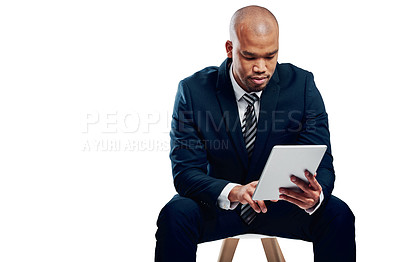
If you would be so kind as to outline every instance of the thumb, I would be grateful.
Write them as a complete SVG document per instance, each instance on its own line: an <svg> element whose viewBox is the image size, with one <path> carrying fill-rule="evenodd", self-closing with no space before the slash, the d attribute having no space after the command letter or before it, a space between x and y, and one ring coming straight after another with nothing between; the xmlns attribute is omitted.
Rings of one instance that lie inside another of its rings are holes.
<svg viewBox="0 0 400 262"><path fill-rule="evenodd" d="M253 187L256 187L259 181L254 181L249 184Z"/></svg>

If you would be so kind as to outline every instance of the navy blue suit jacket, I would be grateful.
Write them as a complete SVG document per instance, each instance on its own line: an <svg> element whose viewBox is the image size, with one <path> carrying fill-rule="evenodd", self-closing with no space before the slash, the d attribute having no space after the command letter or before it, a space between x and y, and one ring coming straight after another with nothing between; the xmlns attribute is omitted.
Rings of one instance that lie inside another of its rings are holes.
<svg viewBox="0 0 400 262"><path fill-rule="evenodd" d="M259 179L272 147L276 145L313 144L327 145L328 148L317 171L317 178L323 189L324 197L329 198L333 189L335 177L333 168L328 125L328 118L321 95L316 87L311 73L289 64L277 64L274 74L263 92L261 97L256 139L253 154L250 162L247 156L235 97L229 74L230 59L226 59L219 67L208 67L181 81L179 85L174 106L171 128L171 147L170 156L175 188L179 194L209 205L216 205L217 199L224 187L230 182L245 184Z"/></svg>

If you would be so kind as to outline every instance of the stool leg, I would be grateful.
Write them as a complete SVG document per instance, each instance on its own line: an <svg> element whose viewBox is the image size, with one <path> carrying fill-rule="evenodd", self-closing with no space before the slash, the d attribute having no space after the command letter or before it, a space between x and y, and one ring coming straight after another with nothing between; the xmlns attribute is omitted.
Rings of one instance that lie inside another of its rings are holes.
<svg viewBox="0 0 400 262"><path fill-rule="evenodd" d="M233 258L236 248L238 244L239 239L233 238L226 238L228 239L224 239L221 247L219 256L218 261L219 262L231 262Z"/></svg>
<svg viewBox="0 0 400 262"><path fill-rule="evenodd" d="M261 239L264 249L268 262L285 262L285 260L281 250L278 242L276 238L263 238Z"/></svg>

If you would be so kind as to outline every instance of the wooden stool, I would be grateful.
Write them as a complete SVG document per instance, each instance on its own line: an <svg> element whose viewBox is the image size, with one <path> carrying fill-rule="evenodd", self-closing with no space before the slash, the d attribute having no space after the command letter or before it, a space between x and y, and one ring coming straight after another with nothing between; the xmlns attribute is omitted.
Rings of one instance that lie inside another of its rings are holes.
<svg viewBox="0 0 400 262"><path fill-rule="evenodd" d="M224 239L221 248L218 260L218 262L231 262L233 258L236 248L240 239L251 238L256 238L261 239L262 244L267 258L268 262L284 262L285 260L277 240L276 238L263 235L253 234L243 234L245 235L240 235L230 238Z"/></svg>

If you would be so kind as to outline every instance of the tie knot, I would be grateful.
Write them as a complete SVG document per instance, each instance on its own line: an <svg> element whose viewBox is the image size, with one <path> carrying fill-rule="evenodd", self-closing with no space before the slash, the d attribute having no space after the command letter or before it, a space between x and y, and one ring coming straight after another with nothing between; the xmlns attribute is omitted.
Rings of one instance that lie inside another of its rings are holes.
<svg viewBox="0 0 400 262"><path fill-rule="evenodd" d="M258 101L259 98L258 97L255 93L251 94L248 94L246 93L242 96L245 101L250 105L254 105L255 102Z"/></svg>

